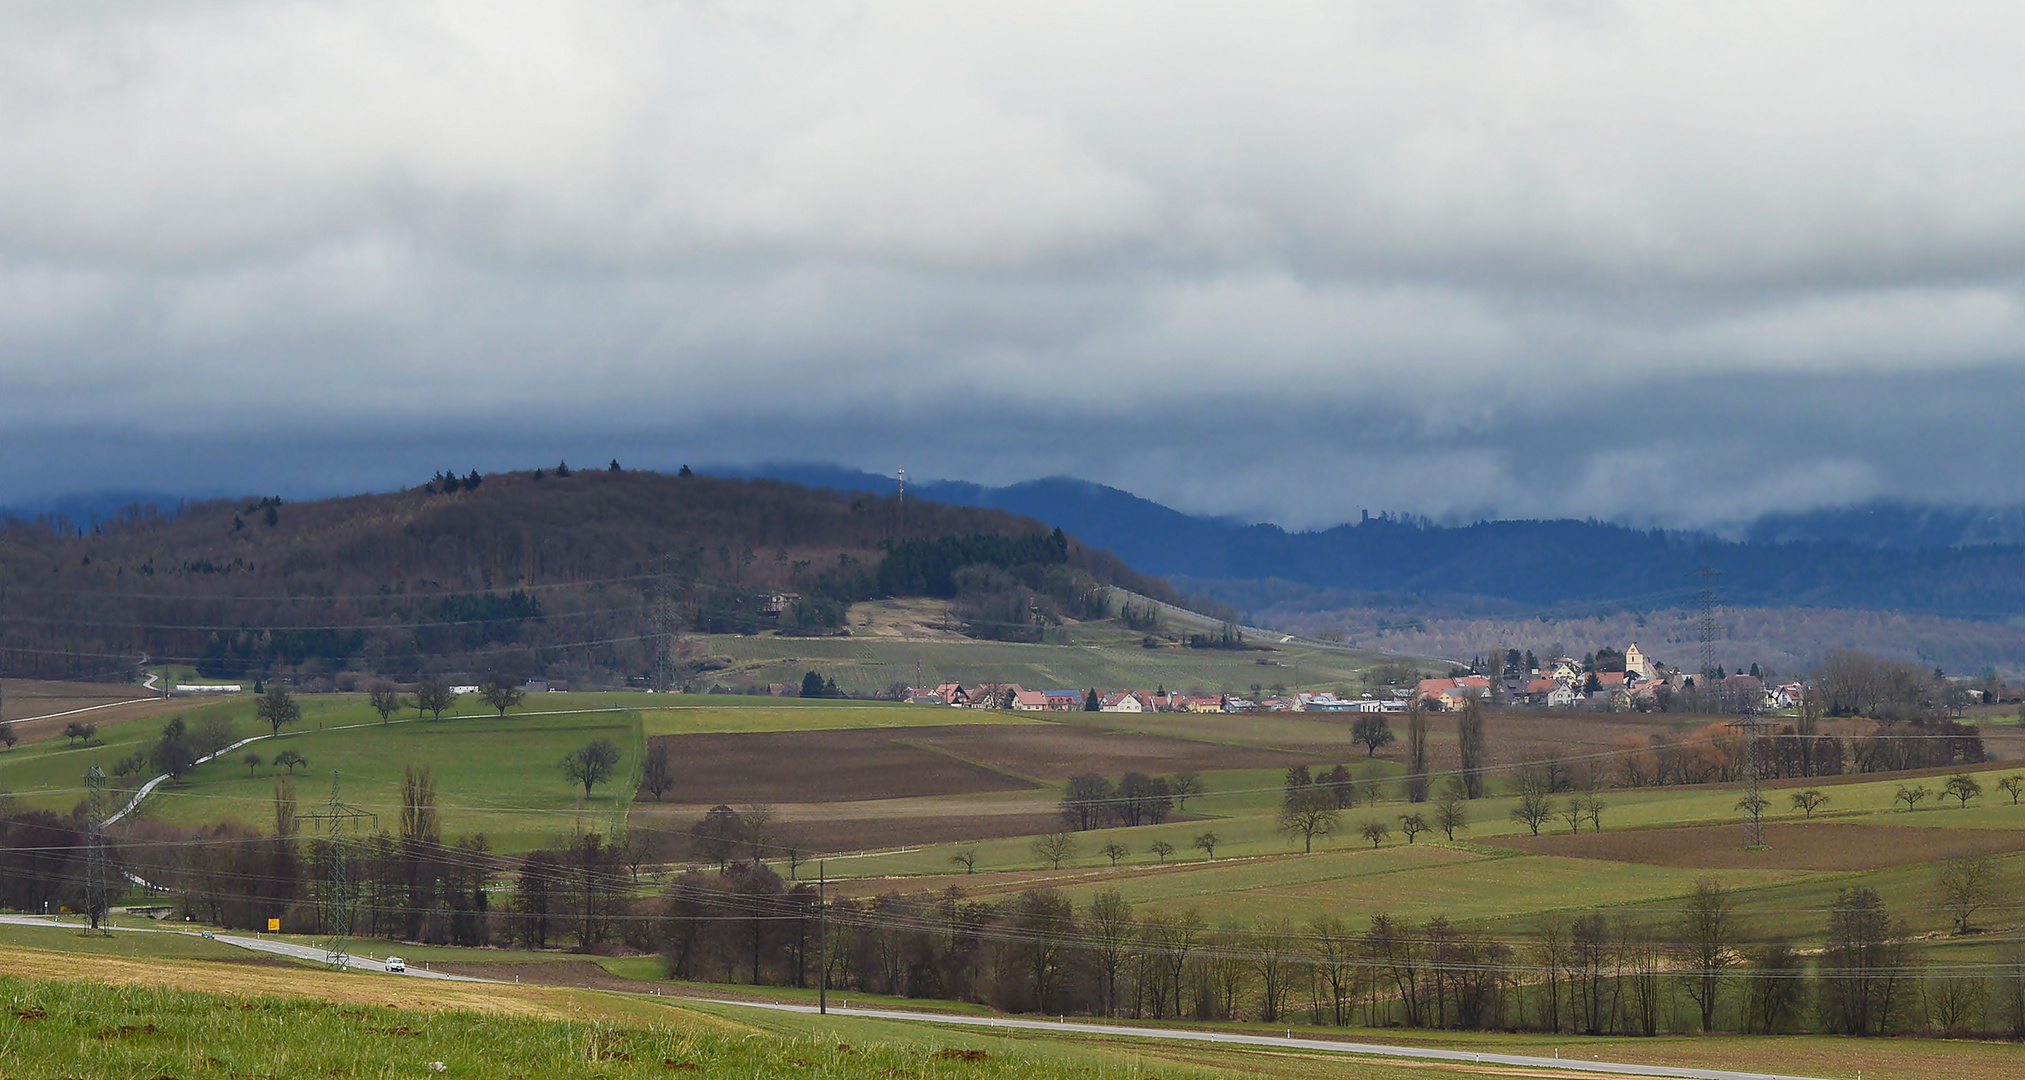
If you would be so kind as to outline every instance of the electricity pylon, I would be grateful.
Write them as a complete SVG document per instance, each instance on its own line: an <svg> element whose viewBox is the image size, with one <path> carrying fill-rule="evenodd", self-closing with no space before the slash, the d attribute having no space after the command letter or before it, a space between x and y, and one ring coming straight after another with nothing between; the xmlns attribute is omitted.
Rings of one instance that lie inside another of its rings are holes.
<svg viewBox="0 0 2025 1080"><path fill-rule="evenodd" d="M109 911L108 890L108 861L105 846L103 823L106 815L104 789L105 775L95 759L85 777L87 786L86 843L87 852L85 904L92 930L111 936L111 931L106 924Z"/></svg>
<svg viewBox="0 0 2025 1080"><path fill-rule="evenodd" d="M377 826L376 815L341 802L339 774L334 770L332 788L326 810L317 813L299 814L297 819L320 822L326 838L325 856L326 882L319 904L325 929L330 936L326 946L326 963L336 970L343 971L349 962L348 946L354 929L358 896L356 840L356 827L361 819L371 819L373 828Z"/></svg>

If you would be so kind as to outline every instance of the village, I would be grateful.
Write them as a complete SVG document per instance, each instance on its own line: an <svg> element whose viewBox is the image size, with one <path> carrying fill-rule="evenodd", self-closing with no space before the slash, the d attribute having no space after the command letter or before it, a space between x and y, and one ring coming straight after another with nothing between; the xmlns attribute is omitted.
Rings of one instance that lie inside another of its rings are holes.
<svg viewBox="0 0 2025 1080"><path fill-rule="evenodd" d="M1017 684L982 683L967 687L957 682L909 689L906 700L913 704L1035 712L1188 713L1325 712L1400 713L1417 706L1431 711L1458 711L1472 698L1487 706L1563 711L1666 712L1697 690L1698 676L1651 659L1634 641L1623 651L1605 647L1583 659L1563 655L1543 664L1515 650L1455 670L1448 676L1423 678L1411 686L1380 687L1353 697L1333 691L1241 695L1226 693L1083 689L1029 690ZM1714 672L1702 697L1731 712L1756 712L1795 708L1804 702L1807 687L1799 681L1773 684L1753 665L1751 674Z"/></svg>

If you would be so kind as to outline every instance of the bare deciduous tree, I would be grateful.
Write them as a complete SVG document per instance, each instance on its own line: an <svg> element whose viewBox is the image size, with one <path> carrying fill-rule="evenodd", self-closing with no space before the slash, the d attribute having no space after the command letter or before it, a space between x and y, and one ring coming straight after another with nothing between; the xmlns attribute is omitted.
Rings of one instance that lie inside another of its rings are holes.
<svg viewBox="0 0 2025 1080"><path fill-rule="evenodd" d="M1099 1003L1103 1016L1115 1015L1119 1004L1119 979L1136 938L1132 907L1116 889L1099 891L1092 899L1084 927L1084 937L1097 978Z"/></svg>
<svg viewBox="0 0 2025 1080"><path fill-rule="evenodd" d="M1033 853L1052 868L1059 869L1062 862L1074 855L1078 846L1071 833L1059 831L1042 835L1034 840L1031 846Z"/></svg>
<svg viewBox="0 0 2025 1080"><path fill-rule="evenodd" d="M1510 811L1511 818L1526 825L1534 836L1538 836L1541 827L1551 816L1554 810L1548 794L1529 784L1521 791L1517 802Z"/></svg>
<svg viewBox="0 0 2025 1080"><path fill-rule="evenodd" d="M435 720L440 720L442 713L450 708L454 703L454 696L447 685L437 679L426 679L418 686L415 702L418 712L430 714Z"/></svg>
<svg viewBox="0 0 2025 1080"><path fill-rule="evenodd" d="M1809 788L1792 794L1790 798L1794 808L1802 810L1805 817L1810 818L1813 812L1829 802L1829 797L1822 790Z"/></svg>
<svg viewBox="0 0 2025 1080"><path fill-rule="evenodd" d="M1454 830L1467 826L1468 814L1465 794L1460 783L1453 782L1444 788L1435 805L1435 826L1443 830L1448 840L1454 841Z"/></svg>
<svg viewBox="0 0 2025 1080"><path fill-rule="evenodd" d="M561 769L567 779L583 786L586 799L590 798L594 786L610 779L621 755L617 746L609 740L600 738L565 756L561 763Z"/></svg>
<svg viewBox="0 0 2025 1080"><path fill-rule="evenodd" d="M1761 825L1763 816L1771 801L1759 791L1748 791L1736 803L1734 808L1744 813L1756 827Z"/></svg>
<svg viewBox="0 0 2025 1080"><path fill-rule="evenodd" d="M1471 799L1481 798L1485 794L1483 777L1487 756L1484 709L1476 696L1472 693L1466 699L1458 720L1458 747L1460 770L1466 796Z"/></svg>
<svg viewBox="0 0 2025 1080"><path fill-rule="evenodd" d="M1425 802L1428 795L1428 723L1425 710L1416 702L1409 710L1407 729L1407 765L1406 788L1408 801L1414 803Z"/></svg>
<svg viewBox="0 0 2025 1080"><path fill-rule="evenodd" d="M1681 953L1680 965L1684 991L1698 1006L1702 1032L1712 1031L1727 973L1736 961L1735 946L1737 931L1730 898L1717 878L1702 878L1694 882L1686 899L1677 933Z"/></svg>
<svg viewBox="0 0 2025 1080"><path fill-rule="evenodd" d="M369 704L385 723L389 721L392 715L403 707L403 699L393 684L386 680L376 680L370 689Z"/></svg>
<svg viewBox="0 0 2025 1080"><path fill-rule="evenodd" d="M1983 792L1982 784L1972 775L1967 773L1958 773L1948 779L1942 789L1943 796L1957 798L1963 809L1973 800L1982 796Z"/></svg>
<svg viewBox="0 0 2025 1080"><path fill-rule="evenodd" d="M1334 832L1339 822L1338 812L1334 798L1329 792L1313 787L1306 787L1291 792L1286 798L1275 822L1279 832L1290 837L1300 836L1304 843L1304 853L1311 853L1315 836L1325 836Z"/></svg>
<svg viewBox="0 0 2025 1080"><path fill-rule="evenodd" d="M271 733L277 736L280 728L299 721L302 715L301 708L287 688L277 681L270 684L256 706L256 715L259 720L270 725Z"/></svg>
<svg viewBox="0 0 2025 1080"><path fill-rule="evenodd" d="M495 673L488 676L480 688L480 697L503 718L507 709L519 705L525 699L522 687Z"/></svg>
<svg viewBox="0 0 2025 1080"><path fill-rule="evenodd" d="M658 802L673 786L673 776L668 746L664 743L656 742L650 746L647 756L642 765L642 785Z"/></svg>
<svg viewBox="0 0 2025 1080"><path fill-rule="evenodd" d="M1970 854L1950 858L1941 865L1937 875L1937 883L1943 904L1952 917L1956 935L1969 933L1971 917L1989 903L1993 895L1997 864L1992 856L1985 854Z"/></svg>

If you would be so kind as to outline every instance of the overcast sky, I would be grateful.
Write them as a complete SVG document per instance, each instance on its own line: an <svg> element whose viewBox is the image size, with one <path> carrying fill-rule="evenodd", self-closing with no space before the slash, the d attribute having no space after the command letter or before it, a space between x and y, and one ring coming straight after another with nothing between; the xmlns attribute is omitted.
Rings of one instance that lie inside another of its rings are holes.
<svg viewBox="0 0 2025 1080"><path fill-rule="evenodd" d="M416 483L443 466L491 470L617 456L637 466L801 460L997 483L1063 473L1114 484L1183 509L1321 526L1375 507L1457 517L1576 515L1691 526L1886 495L1976 503L2025 500L2025 9L2016 4L1688 3L930 3L74 2L0 8L0 504L97 489L315 494Z"/></svg>

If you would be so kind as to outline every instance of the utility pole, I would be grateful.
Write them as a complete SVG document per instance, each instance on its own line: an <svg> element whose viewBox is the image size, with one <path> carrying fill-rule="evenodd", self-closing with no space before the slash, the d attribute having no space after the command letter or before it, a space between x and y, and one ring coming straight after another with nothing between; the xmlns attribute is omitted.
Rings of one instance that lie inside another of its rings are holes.
<svg viewBox="0 0 2025 1080"><path fill-rule="evenodd" d="M298 819L322 822L326 835L326 884L320 903L325 929L331 935L326 947L326 963L337 971L345 971L349 961L348 948L355 922L358 886L354 865L357 860L353 848L357 824L363 819L371 819L376 829L377 815L343 803L340 797L340 776L334 769L331 793L325 812L298 815Z"/></svg>
<svg viewBox="0 0 2025 1080"><path fill-rule="evenodd" d="M103 822L106 814L103 782L105 775L95 759L85 776L88 795L86 829L87 862L86 885L86 906L92 930L111 936L107 923L109 914L107 858L105 847Z"/></svg>
<svg viewBox="0 0 2025 1080"><path fill-rule="evenodd" d="M819 964L819 1014L827 1014L828 957L827 952L826 919L826 860L819 860L818 922L819 926L818 942Z"/></svg>

